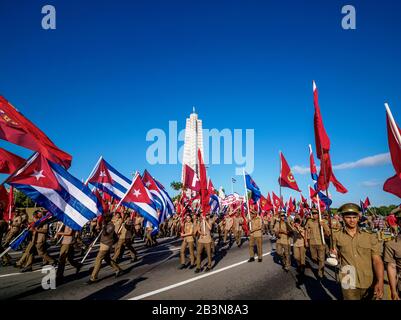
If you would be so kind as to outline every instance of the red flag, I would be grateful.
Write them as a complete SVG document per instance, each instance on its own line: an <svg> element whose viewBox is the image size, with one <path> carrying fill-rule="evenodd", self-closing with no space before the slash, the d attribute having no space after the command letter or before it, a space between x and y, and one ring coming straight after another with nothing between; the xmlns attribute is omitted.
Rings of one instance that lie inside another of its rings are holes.
<svg viewBox="0 0 401 320"><path fill-rule="evenodd" d="M386 180L383 187L384 191L391 193L401 198L401 132L393 117L390 109L387 103L385 104L387 115L387 124L388 142L392 161L396 174L392 177Z"/></svg>
<svg viewBox="0 0 401 320"><path fill-rule="evenodd" d="M365 208L367 208L371 205L370 201L368 197L366 197L364 204Z"/></svg>
<svg viewBox="0 0 401 320"><path fill-rule="evenodd" d="M21 166L22 166L25 161L26 160L2 148L0 148L0 173L11 174Z"/></svg>
<svg viewBox="0 0 401 320"><path fill-rule="evenodd" d="M248 236L249 232L249 230L247 220L245 216L244 208L244 204L242 202L241 205L241 217L243 218L243 222L242 227L245 233L245 236Z"/></svg>
<svg viewBox="0 0 401 320"><path fill-rule="evenodd" d="M317 156L321 161L321 166L317 184L319 190L325 190L329 187L329 183L332 182L338 192L342 193L346 193L347 189L337 180L333 173L329 151L330 151L330 141L323 124L323 120L320 111L320 107L318 101L318 91L315 83L313 80L314 109L315 107L314 122L314 127L316 148Z"/></svg>
<svg viewBox="0 0 401 320"><path fill-rule="evenodd" d="M267 199L262 195L261 194L260 203L260 208L264 211L268 211L269 209Z"/></svg>
<svg viewBox="0 0 401 320"><path fill-rule="evenodd" d="M26 118L5 99L4 97L0 96L0 138L10 142L32 150L37 151L43 154L43 156L51 161L62 165L68 169L71 165L72 157L57 147L42 131Z"/></svg>
<svg viewBox="0 0 401 320"><path fill-rule="evenodd" d="M208 191L210 195L213 194L217 194L217 193L210 178L209 177L208 187Z"/></svg>
<svg viewBox="0 0 401 320"><path fill-rule="evenodd" d="M210 210L210 204L209 206L210 199L210 195L208 191L208 184L206 170L200 149L198 149L198 160L199 164L200 180L200 191L201 199L202 215L205 216Z"/></svg>
<svg viewBox="0 0 401 320"><path fill-rule="evenodd" d="M315 108L314 120L315 138L317 156L320 160L321 159L324 152L329 152L330 150L330 141L323 124L323 120L320 112L320 108L318 100L318 92L317 87L315 82L313 80L314 109Z"/></svg>
<svg viewBox="0 0 401 320"><path fill-rule="evenodd" d="M284 207L284 203L282 202L282 198L281 200L273 191L272 193L273 199L273 203L275 208L279 209Z"/></svg>
<svg viewBox="0 0 401 320"><path fill-rule="evenodd" d="M0 187L0 203L3 209L3 219L7 221L9 221L9 212L7 211L9 204L9 194L4 186L4 185L1 184ZM1 215L0 217L1 219Z"/></svg>
<svg viewBox="0 0 401 320"><path fill-rule="evenodd" d="M299 192L301 192L296 182L294 177L288 164L281 151L280 154L280 159L281 167L279 181L279 185L283 187L287 187L295 190Z"/></svg>
<svg viewBox="0 0 401 320"><path fill-rule="evenodd" d="M54 174L49 164L47 159L41 154L35 153L32 157L28 159L25 165L6 180L6 183L26 184L28 185L58 190L60 189L59 183Z"/></svg>
<svg viewBox="0 0 401 320"><path fill-rule="evenodd" d="M184 187L188 188L194 191L199 192L200 190L200 182L195 172L192 168L185 164L184 170L184 181L183 183Z"/></svg>

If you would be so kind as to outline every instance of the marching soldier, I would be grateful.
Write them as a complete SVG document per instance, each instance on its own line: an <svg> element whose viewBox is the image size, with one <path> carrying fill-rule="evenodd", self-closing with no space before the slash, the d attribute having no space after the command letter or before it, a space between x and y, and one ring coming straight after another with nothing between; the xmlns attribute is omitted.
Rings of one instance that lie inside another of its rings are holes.
<svg viewBox="0 0 401 320"><path fill-rule="evenodd" d="M21 231L22 221L19 210L17 209L15 212L10 228L10 229L6 236L4 246L7 247L14 237L18 235Z"/></svg>
<svg viewBox="0 0 401 320"><path fill-rule="evenodd" d="M142 229L143 231L143 217L136 213L135 212L135 216L134 223L135 233L138 237L142 238L143 236Z"/></svg>
<svg viewBox="0 0 401 320"><path fill-rule="evenodd" d="M106 263L112 267L116 271L115 276L117 277L121 275L123 270L120 266L111 259L110 254L111 249L113 245L113 240L115 231L115 227L113 223L111 214L107 213L104 217L102 233L100 237L100 246L99 251L97 255L92 273L89 280L86 284L91 284L98 281L98 274L100 270L102 261L104 259Z"/></svg>
<svg viewBox="0 0 401 320"><path fill-rule="evenodd" d="M262 216L261 214L262 222L263 222L262 227L262 234L267 235L268 233L268 219L267 214L265 211Z"/></svg>
<svg viewBox="0 0 401 320"><path fill-rule="evenodd" d="M251 209L250 229L249 248L250 260L249 258L248 262L252 262L255 261L254 256L255 255L254 248L256 242L258 258L258 262L262 262L262 231L263 223L262 219L257 213L257 212Z"/></svg>
<svg viewBox="0 0 401 320"><path fill-rule="evenodd" d="M66 261L68 261L76 270L77 275L82 267L82 264L74 260L74 249L75 235L75 231L69 227L65 225L63 231L57 232L56 237L61 236L63 237L61 244L60 253L58 262L58 266L56 275L56 279L57 283L63 282L64 272Z"/></svg>
<svg viewBox="0 0 401 320"><path fill-rule="evenodd" d="M297 263L297 270L299 274L304 274L305 268L305 250L306 252L305 245L306 240L305 233L305 229L301 226L301 222L300 218L296 217L294 221L294 224L292 229L293 233L293 243L294 257Z"/></svg>
<svg viewBox="0 0 401 320"><path fill-rule="evenodd" d="M229 238L229 242L231 246L232 235L233 219L231 215L229 214L232 212L229 212L224 218L225 222L224 231L224 237L223 241L225 245L227 242L227 234Z"/></svg>
<svg viewBox="0 0 401 320"><path fill-rule="evenodd" d="M32 271L32 266L34 258L34 249L35 249L44 262L42 266L49 264L55 266L56 264L55 260L48 255L46 248L46 242L48 231L48 224L44 223L43 225L36 227L32 226L32 246L29 247L31 248L28 252L26 259L25 265L21 272L25 272ZM36 210L33 214L34 217L36 217L36 221L42 218L42 213L40 210Z"/></svg>
<svg viewBox="0 0 401 320"><path fill-rule="evenodd" d="M235 216L233 220L233 226L236 243L239 248L242 244L242 226L244 221L240 214L240 210L237 209Z"/></svg>
<svg viewBox="0 0 401 320"><path fill-rule="evenodd" d="M341 270L340 277L342 288L342 293L345 300L362 300L372 299L374 294L378 300L383 297L384 280L384 268L381 256L379 242L375 235L362 230L358 226L359 217L361 213L360 207L353 203L348 203L341 206L337 211L343 216L344 222L344 227L339 231L333 233L333 246L332 253L339 257Z"/></svg>
<svg viewBox="0 0 401 320"><path fill-rule="evenodd" d="M2 253L5 249L2 245L2 241L3 237L7 232L8 226L7 222L4 220L3 215L3 205L4 204L0 203L0 253ZM4 254L2 258L2 264L3 266L8 265L10 264L11 258L8 254Z"/></svg>
<svg viewBox="0 0 401 320"><path fill-rule="evenodd" d="M312 219L309 219L305 227L308 241L307 245L311 253L312 260L316 263L318 263L318 279L321 280L324 276L324 271L326 251L326 247L323 241L321 231L321 225L324 232L324 236L330 235L330 230L327 223L322 220L319 224L319 213L317 209L313 208L312 210Z"/></svg>
<svg viewBox="0 0 401 320"><path fill-rule="evenodd" d="M290 239L291 232L291 228L285 220L285 212L280 212L280 221L275 224L274 232L277 239L276 244L276 251L282 261L284 270L288 273L291 263L290 252L291 244Z"/></svg>
<svg viewBox="0 0 401 320"><path fill-rule="evenodd" d="M201 265L201 257L204 250L206 251L208 262L207 269L206 267L205 272L211 271L211 263L212 259L211 254L212 236L211 238L212 223L209 212L208 214L207 212L206 217L202 217L198 225L197 233L199 233L199 237L197 247L197 257L195 273L199 273Z"/></svg>
<svg viewBox="0 0 401 320"><path fill-rule="evenodd" d="M391 296L391 300L400 300L401 294L401 235L400 231L401 227L401 210L398 206L398 211L394 212L396 219L398 227L398 231L395 235L395 239L388 241L384 242L384 261L386 264L387 273L390 286Z"/></svg>
<svg viewBox="0 0 401 320"><path fill-rule="evenodd" d="M145 245L149 247L155 246L157 244L152 235L153 229L153 228L152 224L148 221L147 220L145 231Z"/></svg>
<svg viewBox="0 0 401 320"><path fill-rule="evenodd" d="M137 253L135 249L132 245L133 222L129 215L128 211L125 215L125 219L123 223L122 223L117 231L117 234L119 238L115 248L114 253L112 260L117 263L120 258L124 255L125 248L129 249L131 256L131 263L137 261Z"/></svg>
<svg viewBox="0 0 401 320"><path fill-rule="evenodd" d="M186 267L185 256L185 251L188 246L189 251L190 261L190 269L194 268L195 266L194 245L194 236L193 238L194 230L194 226L191 219L190 215L186 215L183 230L183 232L181 232L181 236L183 240L182 243L180 251L180 255L181 265L180 269L184 269Z"/></svg>

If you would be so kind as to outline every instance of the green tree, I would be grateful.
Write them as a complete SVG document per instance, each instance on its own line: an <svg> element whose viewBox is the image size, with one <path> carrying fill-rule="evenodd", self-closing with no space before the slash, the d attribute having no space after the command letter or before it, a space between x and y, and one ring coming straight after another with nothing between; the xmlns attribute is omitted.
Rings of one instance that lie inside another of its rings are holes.
<svg viewBox="0 0 401 320"><path fill-rule="evenodd" d="M171 187L171 188L177 191L179 191L183 188L183 184L181 182L173 181L173 183L172 181L170 185Z"/></svg>
<svg viewBox="0 0 401 320"><path fill-rule="evenodd" d="M35 202L34 202L28 197L23 193L18 190L14 189L14 192L15 206L18 207L22 208L33 207L35 206Z"/></svg>

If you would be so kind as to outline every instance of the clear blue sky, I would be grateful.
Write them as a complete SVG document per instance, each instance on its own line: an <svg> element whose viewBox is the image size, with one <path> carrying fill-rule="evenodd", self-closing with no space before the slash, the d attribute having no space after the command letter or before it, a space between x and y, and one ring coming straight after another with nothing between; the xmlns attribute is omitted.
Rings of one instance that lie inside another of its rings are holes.
<svg viewBox="0 0 401 320"><path fill-rule="evenodd" d="M204 1L149 0L135 1L110 0L98 1L22 1L1 0L0 5L0 92L46 133L59 147L73 155L73 164L70 170L77 178L86 178L100 155L128 177L135 170L142 171L146 168L165 185L180 179L181 165L148 165L145 152L151 143L145 140L146 134L152 128L168 129L168 120L176 120L182 130L194 104L205 128L255 129L255 169L252 175L264 194L272 190L278 191L278 151L282 150L291 166L308 166L308 143L314 144L313 126L312 79L317 81L323 118L332 143L331 157L334 164L341 164L388 152L384 102L388 101L397 122L401 124L401 3L393 0L375 1L267 1ZM399 199L382 191L383 181L394 174L393 165L379 162L375 166L335 170L337 177L350 191L344 196L331 189L335 205L369 196L373 205L399 203ZM230 181L236 165L210 165L208 172L216 187L223 185L227 192L231 190ZM41 7L50 3L57 9L57 30L48 31L41 29ZM343 4L353 4L356 9L357 30L342 30L341 25ZM27 158L32 152L1 140L0 146ZM300 187L306 194L311 175L294 173ZM237 176L236 192L244 193L241 177ZM285 197L296 194L283 189Z"/></svg>

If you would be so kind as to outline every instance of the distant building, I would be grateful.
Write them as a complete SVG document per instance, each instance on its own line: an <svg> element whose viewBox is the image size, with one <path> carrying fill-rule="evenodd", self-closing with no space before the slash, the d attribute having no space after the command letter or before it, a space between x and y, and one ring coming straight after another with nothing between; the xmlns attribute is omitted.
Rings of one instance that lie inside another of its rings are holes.
<svg viewBox="0 0 401 320"><path fill-rule="evenodd" d="M190 116L190 117L186 119L185 136L184 145L183 160L182 175L181 182L184 178L184 166L185 164L189 166L196 172L199 178L199 170L197 156L197 150L200 149L202 156L204 156L203 147L202 122L203 121L198 119L198 116L195 112L195 107L193 107L193 111Z"/></svg>

